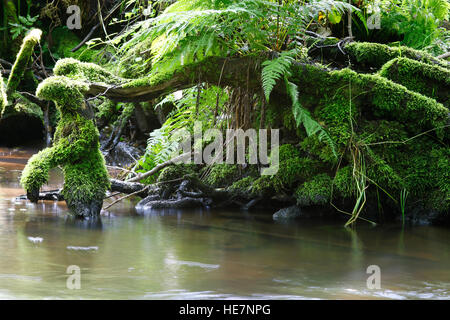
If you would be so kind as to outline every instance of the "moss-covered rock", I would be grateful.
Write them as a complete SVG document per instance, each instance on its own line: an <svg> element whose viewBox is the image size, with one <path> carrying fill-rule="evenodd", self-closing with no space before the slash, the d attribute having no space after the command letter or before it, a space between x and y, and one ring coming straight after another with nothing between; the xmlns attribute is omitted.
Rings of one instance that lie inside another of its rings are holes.
<svg viewBox="0 0 450 320"><path fill-rule="evenodd" d="M88 90L88 86L81 82L58 76L46 79L39 86L36 94L40 99L53 100L62 115L55 132L54 145L41 151L30 159L22 174L21 183L26 190L30 201L36 201L39 188L48 181L48 171L52 168L61 165L64 175L64 181L63 196L70 210L79 217L88 217L97 216L100 212L105 194L110 185L109 179L103 156L100 151L99 138L99 133L92 120L82 115L84 106L83 94Z"/></svg>
<svg viewBox="0 0 450 320"><path fill-rule="evenodd" d="M302 206L319 205L323 205L327 204L331 200L332 182L331 177L327 174L319 174L314 176L312 180L305 182L299 186L295 192L295 197L297 201L297 205Z"/></svg>
<svg viewBox="0 0 450 320"><path fill-rule="evenodd" d="M254 196L253 189L253 185L255 181L255 177L249 176L248 176L236 181L230 186L229 186L227 190L239 197L250 198Z"/></svg>

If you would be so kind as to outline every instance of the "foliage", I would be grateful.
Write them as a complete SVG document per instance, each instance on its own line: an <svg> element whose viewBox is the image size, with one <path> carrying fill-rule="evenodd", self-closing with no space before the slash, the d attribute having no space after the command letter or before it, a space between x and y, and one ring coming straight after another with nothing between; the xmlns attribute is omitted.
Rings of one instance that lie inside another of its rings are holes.
<svg viewBox="0 0 450 320"><path fill-rule="evenodd" d="M439 26L442 21L448 19L450 5L447 0L391 0L382 2L381 10L382 14L381 23L383 30L387 30L387 33L392 33L403 37L402 44L416 49L422 49L430 45L440 34Z"/></svg>
<svg viewBox="0 0 450 320"><path fill-rule="evenodd" d="M32 27L35 23L39 17L38 15L32 17L28 14L27 16L23 16L19 15L18 17L18 21L17 23L9 22L10 28L10 33L12 34L12 38L13 40L20 36L20 35L25 34L29 31L30 31Z"/></svg>

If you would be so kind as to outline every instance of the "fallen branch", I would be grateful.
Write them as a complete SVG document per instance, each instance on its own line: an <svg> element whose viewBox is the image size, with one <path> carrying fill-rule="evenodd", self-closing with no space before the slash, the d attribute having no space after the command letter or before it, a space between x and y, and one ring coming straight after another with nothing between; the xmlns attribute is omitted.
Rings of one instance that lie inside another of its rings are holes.
<svg viewBox="0 0 450 320"><path fill-rule="evenodd" d="M450 57L450 52L446 52L448 53L445 53L436 57L438 59L445 59L449 57Z"/></svg>
<svg viewBox="0 0 450 320"><path fill-rule="evenodd" d="M142 189L141 189L130 194L128 194L122 197L117 199L110 204L103 208L103 210L106 210L115 204L121 201L134 195L137 195L148 190L151 185L147 185L147 186Z"/></svg>
<svg viewBox="0 0 450 320"><path fill-rule="evenodd" d="M143 174L138 174L137 176L130 179L126 180L126 182L134 182L139 181L151 176L156 173L165 168L169 166L177 163L182 161L186 158L191 156L193 152L188 152L167 161L156 166L151 170Z"/></svg>

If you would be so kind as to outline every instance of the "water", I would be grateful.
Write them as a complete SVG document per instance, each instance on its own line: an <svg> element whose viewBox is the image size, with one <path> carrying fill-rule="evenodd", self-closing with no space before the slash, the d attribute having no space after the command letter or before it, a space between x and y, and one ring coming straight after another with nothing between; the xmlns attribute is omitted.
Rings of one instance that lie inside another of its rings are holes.
<svg viewBox="0 0 450 320"><path fill-rule="evenodd" d="M361 223L355 231L344 229L341 223L300 222L285 224L273 222L267 214L235 211L158 211L142 216L136 215L133 201L124 201L103 214L101 226L88 228L67 218L65 202L41 202L34 204L24 201L14 201L15 197L24 193L18 182L20 172L33 150L19 149L0 149L0 299L238 299L242 298L259 299L450 299L450 229L434 227L417 227L402 231L397 227L370 227ZM72 265L79 266L81 273L81 290L67 290L67 268ZM381 289L367 289L368 265L378 265L381 269ZM55 189L60 185L61 175L55 170L46 189Z"/></svg>

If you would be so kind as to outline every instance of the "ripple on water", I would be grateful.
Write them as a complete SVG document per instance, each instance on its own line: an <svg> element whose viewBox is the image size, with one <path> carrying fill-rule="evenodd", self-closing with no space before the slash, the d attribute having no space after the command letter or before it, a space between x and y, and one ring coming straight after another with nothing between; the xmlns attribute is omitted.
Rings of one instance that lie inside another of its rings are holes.
<svg viewBox="0 0 450 320"><path fill-rule="evenodd" d="M89 246L85 247L81 246L67 246L68 251L69 250L80 251L96 251L100 248L97 246Z"/></svg>
<svg viewBox="0 0 450 320"><path fill-rule="evenodd" d="M206 269L217 269L221 266L217 264L208 264L190 261L184 261L172 259L165 259L166 264L186 265L187 266L194 267L198 267Z"/></svg>
<svg viewBox="0 0 450 320"><path fill-rule="evenodd" d="M41 237L27 237L27 239L33 243L41 243L43 240L43 238Z"/></svg>

